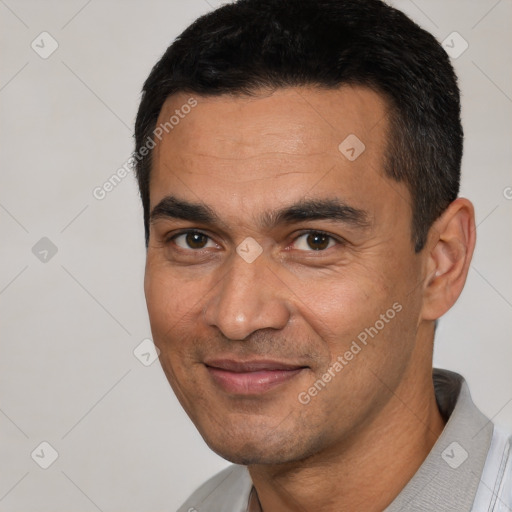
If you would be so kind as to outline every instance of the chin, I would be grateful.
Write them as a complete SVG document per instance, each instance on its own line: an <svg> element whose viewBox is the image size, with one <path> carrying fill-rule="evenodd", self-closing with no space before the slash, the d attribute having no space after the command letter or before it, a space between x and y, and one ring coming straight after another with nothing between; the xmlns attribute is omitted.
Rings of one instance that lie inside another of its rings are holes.
<svg viewBox="0 0 512 512"><path fill-rule="evenodd" d="M234 434L228 429L213 436L202 435L209 448L221 457L233 463L248 466L262 464L270 465L281 464L298 461L306 458L315 452L315 447L310 445L316 443L308 443L306 439L299 438L296 432L276 431L274 427L258 432L255 428L248 432Z"/></svg>
<svg viewBox="0 0 512 512"><path fill-rule="evenodd" d="M264 446L260 444L250 443L246 443L248 444L240 448L229 446L219 446L209 445L212 450L220 456L232 463L247 466L264 464L265 465L271 465L289 462L294 459L290 459L285 452L278 453L274 450L269 450L268 445Z"/></svg>

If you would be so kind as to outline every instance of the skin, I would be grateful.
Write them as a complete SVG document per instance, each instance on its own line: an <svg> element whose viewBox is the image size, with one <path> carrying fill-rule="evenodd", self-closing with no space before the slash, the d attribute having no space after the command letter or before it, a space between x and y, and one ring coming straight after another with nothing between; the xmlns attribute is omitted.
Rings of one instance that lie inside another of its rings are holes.
<svg viewBox="0 0 512 512"><path fill-rule="evenodd" d="M155 214L151 222L145 280L145 292L154 340L159 349L162 367L179 400L211 449L232 462L248 465L263 511L380 511L391 503L422 463L445 426L436 405L431 374L434 322L452 306L463 288L475 242L473 206L465 199L456 199L430 229L426 246L419 254L414 252L411 230L412 211L407 187L384 176L384 165L388 128L386 103L380 95L364 87L345 87L335 90L299 87L259 92L253 97L204 97L193 95L199 104L155 147L150 185L151 211L169 195L180 200L205 205L219 217L213 224ZM302 367L295 376L265 392L248 395L228 392L215 381L205 363L217 358L246 360L266 358ZM365 214L361 224L329 218L265 224L261 217L304 200L335 199ZM331 380L305 405L298 400L299 393L308 391L350 347L360 333L374 325L396 303L402 308ZM356 134L366 148L354 161L349 161L337 148L349 134ZM255 239L263 251L251 264L244 260L235 249L248 237ZM165 121L191 97L181 93L167 99L157 124ZM206 234L190 247L190 238L178 235L189 228ZM307 238L316 229L333 238Z"/></svg>

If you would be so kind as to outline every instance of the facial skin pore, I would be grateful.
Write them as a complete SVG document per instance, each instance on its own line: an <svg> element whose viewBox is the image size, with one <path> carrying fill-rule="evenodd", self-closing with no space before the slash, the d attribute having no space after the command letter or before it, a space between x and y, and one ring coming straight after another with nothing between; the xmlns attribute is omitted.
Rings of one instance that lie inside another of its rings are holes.
<svg viewBox="0 0 512 512"><path fill-rule="evenodd" d="M415 254L412 240L410 195L406 185L389 179L384 172L388 132L387 105L382 96L366 88L346 86L336 90L302 87L263 91L252 97L193 95L198 104L154 148L150 187L151 220L145 282L145 290L154 340L159 349L162 367L179 400L209 446L226 459L248 466L264 511L381 511L393 500L422 463L445 425L436 406L431 374L434 321L451 307L462 290L474 244L474 215L470 201L457 198L431 228L425 249ZM306 405L297 399L301 392L307 392L350 347L362 332L374 325L395 303L402 307L360 350ZM365 150L352 162L337 148L352 133L364 144ZM157 124L164 122L191 97L181 93L167 99ZM236 250L250 236L263 251L249 264ZM235 385L231 387L229 370L220 368L227 361L240 365ZM255 372L272 363L281 371L263 371L255 383Z"/></svg>

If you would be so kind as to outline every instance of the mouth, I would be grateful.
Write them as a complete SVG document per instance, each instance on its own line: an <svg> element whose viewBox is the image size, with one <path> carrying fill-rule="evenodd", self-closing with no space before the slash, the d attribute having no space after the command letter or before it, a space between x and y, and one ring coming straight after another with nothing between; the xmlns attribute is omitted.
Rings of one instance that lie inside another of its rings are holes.
<svg viewBox="0 0 512 512"><path fill-rule="evenodd" d="M308 367L304 366L294 365L277 361L266 360L244 361L240 361L227 359L207 361L205 365L213 381L222 389L229 394L244 395L258 395L269 391L291 380L297 376Z"/></svg>

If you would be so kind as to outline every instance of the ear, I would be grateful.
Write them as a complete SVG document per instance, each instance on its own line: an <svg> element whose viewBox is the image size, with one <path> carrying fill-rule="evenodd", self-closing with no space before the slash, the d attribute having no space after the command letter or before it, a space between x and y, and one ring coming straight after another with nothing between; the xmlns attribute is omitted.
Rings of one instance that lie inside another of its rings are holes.
<svg viewBox="0 0 512 512"><path fill-rule="evenodd" d="M476 230L474 212L474 208L471 202L464 198L459 198L453 201L437 221L430 227L426 249L428 252L426 264L426 275L422 313L422 319L427 320L434 320L439 318L451 308L458 298L464 286L467 276L476 241Z"/></svg>

